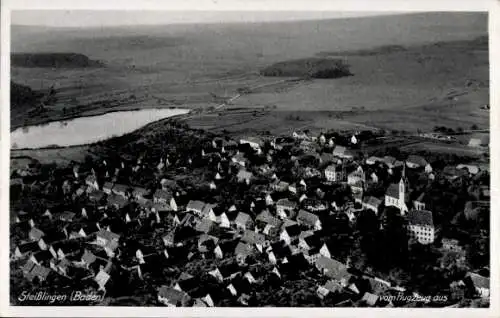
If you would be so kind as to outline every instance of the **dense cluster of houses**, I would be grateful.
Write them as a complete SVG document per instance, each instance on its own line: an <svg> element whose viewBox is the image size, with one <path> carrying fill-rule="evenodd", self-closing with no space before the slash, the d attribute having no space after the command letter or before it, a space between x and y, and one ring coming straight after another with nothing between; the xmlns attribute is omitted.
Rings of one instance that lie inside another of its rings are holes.
<svg viewBox="0 0 500 318"><path fill-rule="evenodd" d="M353 273L350 269L350 259L341 255L329 229L340 222L354 223L360 211L368 210L381 219L387 206L397 209L407 222L406 229L409 238L424 244L434 244L439 229L429 208L426 193L415 193L406 174L413 173L432 181L438 173L451 180L474 177L482 172L476 165L466 164L435 171L425 158L411 154L403 162L389 156L360 158L346 145L336 145L334 138L326 136L310 137L305 132L294 132L293 135L265 141L257 137L245 137L237 142L217 137L196 156L218 162L212 179L199 186L215 192L221 184L234 182L241 186L258 189L249 196L228 206L208 200L201 200L176 186L174 180L159 179L156 189L117 183L111 176L125 166L123 162L116 167L103 161L104 171L75 165L61 186L64 192L82 204L70 211L48 206L40 215L16 210L11 226L22 239L12 242L12 260L18 262L25 278L38 284L47 284L56 279L82 280L97 290L106 291L121 277L116 273L126 271L142 279L161 264L176 264L211 260L204 273L184 271L170 283L157 286L157 300L168 306L217 306L223 297L233 298L234 304L248 305L256 286L280 280L301 268L312 269L324 278L325 283L318 283L316 296L323 300L333 295L348 294L351 305L378 306L393 306L391 302L383 302L380 296L392 292L405 292L404 288L397 286L385 279L364 273ZM161 238L162 245L131 244L123 234L151 224L158 226L168 224L168 229ZM489 278L470 272L465 279L454 283L453 288L458 290L471 283L480 297L489 297ZM298 156L288 152L287 160L300 169L301 175L280 174L276 166L276 157L297 145L301 152ZM474 218L489 208L484 186L477 200L466 203L463 211L467 218ZM464 256L463 251L455 240L443 238L443 249ZM31 164L28 172L24 171L11 180L11 187L26 187L22 177L33 173ZM388 183L384 196L373 196L367 188ZM161 158L156 170L163 171L169 165L168 158ZM348 139L352 145L358 144L359 140L355 135ZM212 278L205 284L199 280L202 274ZM265 159L256 165L252 160L255 156ZM346 305L344 299L336 305Z"/></svg>

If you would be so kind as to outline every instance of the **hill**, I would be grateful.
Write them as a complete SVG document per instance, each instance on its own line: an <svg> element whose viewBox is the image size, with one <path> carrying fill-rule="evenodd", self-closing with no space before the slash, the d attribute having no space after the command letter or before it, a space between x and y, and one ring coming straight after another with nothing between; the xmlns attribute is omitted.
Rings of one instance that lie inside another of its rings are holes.
<svg viewBox="0 0 500 318"><path fill-rule="evenodd" d="M290 77L313 78L338 78L353 75L349 70L349 65L345 64L343 60L338 59L320 58L308 58L306 59L302 59L279 62L269 66L261 70L260 74L265 76L280 77Z"/></svg>
<svg viewBox="0 0 500 318"><path fill-rule="evenodd" d="M75 53L11 53L11 65L14 67L25 67L32 68L36 67L45 68L77 68L96 67L103 66L102 63L89 59L86 55Z"/></svg>

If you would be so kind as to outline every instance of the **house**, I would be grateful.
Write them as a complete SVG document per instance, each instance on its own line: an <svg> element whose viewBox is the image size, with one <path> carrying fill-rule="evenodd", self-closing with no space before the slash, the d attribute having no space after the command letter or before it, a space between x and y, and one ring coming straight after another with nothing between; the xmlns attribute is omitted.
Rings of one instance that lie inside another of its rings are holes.
<svg viewBox="0 0 500 318"><path fill-rule="evenodd" d="M330 153L325 152L320 155L320 163L323 164L327 164L332 163L337 161L337 159L334 155Z"/></svg>
<svg viewBox="0 0 500 318"><path fill-rule="evenodd" d="M289 189L289 183L283 181L277 180L272 184L272 189L275 191L283 192L288 190L286 189Z"/></svg>
<svg viewBox="0 0 500 318"><path fill-rule="evenodd" d="M109 242L114 241L118 242L121 236L117 234L110 231L105 230L101 229L96 234L96 243L102 247L106 246Z"/></svg>
<svg viewBox="0 0 500 318"><path fill-rule="evenodd" d="M87 250L85 250L83 254L81 259L81 263L88 268L94 263L97 259L96 255L95 255L91 252Z"/></svg>
<svg viewBox="0 0 500 318"><path fill-rule="evenodd" d="M415 169L422 167L424 167L427 165L427 161L422 157L417 155L410 155L406 160L406 165L408 168Z"/></svg>
<svg viewBox="0 0 500 318"><path fill-rule="evenodd" d="M298 224L306 227L310 229L319 230L323 229L322 228L321 222L319 218L316 214L311 213L301 209L298 213L297 217L296 219Z"/></svg>
<svg viewBox="0 0 500 318"><path fill-rule="evenodd" d="M211 221L210 219L204 218L197 221L195 226L195 230L202 233L208 233L212 231L215 227L216 226L215 222Z"/></svg>
<svg viewBox="0 0 500 318"><path fill-rule="evenodd" d="M234 254L235 249L239 242L238 240L229 240L231 241L219 242L214 249L214 254L217 259L221 259L229 257L229 256Z"/></svg>
<svg viewBox="0 0 500 318"><path fill-rule="evenodd" d="M65 211L58 215L59 220L63 221L64 222L71 222L75 219L76 215L76 213L69 211Z"/></svg>
<svg viewBox="0 0 500 318"><path fill-rule="evenodd" d="M80 252L81 248L80 242L76 240L67 240L57 243L54 244L49 248L49 252L53 255L54 258L60 259L64 259L72 256Z"/></svg>
<svg viewBox="0 0 500 318"><path fill-rule="evenodd" d="M253 174L250 172L244 169L240 169L237 175L237 178L238 182L244 182L247 184L249 184L253 177Z"/></svg>
<svg viewBox="0 0 500 318"><path fill-rule="evenodd" d="M253 226L253 221L250 215L246 213L240 212L239 212L234 222L237 229L244 230L246 230Z"/></svg>
<svg viewBox="0 0 500 318"><path fill-rule="evenodd" d="M390 156L384 156L382 159L382 161L387 167L391 169L397 166L398 165L398 161L394 157Z"/></svg>
<svg viewBox="0 0 500 318"><path fill-rule="evenodd" d="M188 212L192 212L198 215L202 215L202 212L205 205L205 203L201 201L194 200L190 200L187 205L186 207L186 211Z"/></svg>
<svg viewBox="0 0 500 318"><path fill-rule="evenodd" d="M468 145L470 147L484 147L489 146L489 135L485 135L478 135L471 137L469 142Z"/></svg>
<svg viewBox="0 0 500 318"><path fill-rule="evenodd" d="M342 182L344 179L344 171L343 166L335 164L331 164L325 168L325 177L327 181L332 182Z"/></svg>
<svg viewBox="0 0 500 318"><path fill-rule="evenodd" d="M63 231L55 230L51 230L53 231L47 231L43 237L38 241L40 249L45 250L46 250L53 244L62 241L66 240L66 233Z"/></svg>
<svg viewBox="0 0 500 318"><path fill-rule="evenodd" d="M269 242L263 234L250 230L246 230L243 234L241 238L241 241L251 244L256 246L259 251L262 252L264 247L268 246Z"/></svg>
<svg viewBox="0 0 500 318"><path fill-rule="evenodd" d="M348 185L353 185L358 183L359 182L365 183L366 181L366 177L363 168L360 166L358 166L358 168L349 174L348 173L347 180Z"/></svg>
<svg viewBox="0 0 500 318"><path fill-rule="evenodd" d="M89 186L90 189L95 190L99 190L99 186L96 177L94 175L90 175L86 177L85 182L87 186Z"/></svg>
<svg viewBox="0 0 500 318"><path fill-rule="evenodd" d="M19 259L24 257L32 253L39 251L39 246L37 241L30 241L32 242L22 243L17 246L16 247L14 251L14 257L15 259Z"/></svg>
<svg viewBox="0 0 500 318"><path fill-rule="evenodd" d="M43 250L35 253L30 256L30 260L34 263L38 265L44 265L49 263L49 262L53 257L52 253L51 253L47 250Z"/></svg>
<svg viewBox="0 0 500 318"><path fill-rule="evenodd" d="M48 269L47 267L35 264L36 265L32 266L30 271L25 274L25 276L29 281L33 281L36 277L40 283L41 282L47 281L52 272L49 267Z"/></svg>
<svg viewBox="0 0 500 318"><path fill-rule="evenodd" d="M460 164L456 166L456 169L459 170L465 169L467 170L469 174L476 175L478 172L479 174L479 167L475 165L467 164Z"/></svg>
<svg viewBox="0 0 500 318"><path fill-rule="evenodd" d="M289 245L286 245L284 241L278 241L273 243L266 249L266 253L268 254L268 260L273 264L277 264L279 260L279 262L287 262L289 257L292 255L292 252Z"/></svg>
<svg viewBox="0 0 500 318"><path fill-rule="evenodd" d="M129 204L128 200L121 196L115 195L116 194L112 194L107 197L107 202L108 206L113 207L118 210L122 209Z"/></svg>
<svg viewBox="0 0 500 318"><path fill-rule="evenodd" d="M123 184L115 183L112 189L112 193L113 193L116 195L122 196L123 198L127 198L128 196L129 190L129 186Z"/></svg>
<svg viewBox="0 0 500 318"><path fill-rule="evenodd" d="M228 263L230 264L223 265L219 267L217 267L213 270L208 272L208 274L212 276L218 280L220 282L230 280L234 278L238 275L242 273L237 263Z"/></svg>
<svg viewBox="0 0 500 318"><path fill-rule="evenodd" d="M38 242L44 235L45 237L45 233L39 229L35 227L32 227L29 233L29 238L30 240Z"/></svg>
<svg viewBox="0 0 500 318"><path fill-rule="evenodd" d="M490 279L487 277L482 276L478 274L469 272L466 276L465 281L465 283L469 283L474 289L477 294L482 298L488 298L490 295Z"/></svg>
<svg viewBox="0 0 500 318"><path fill-rule="evenodd" d="M252 245L248 243L239 242L235 249L234 254L236 257L237 262L241 265L245 265L246 263L247 258L255 253L255 249L254 249L253 245Z"/></svg>
<svg viewBox="0 0 500 318"><path fill-rule="evenodd" d="M199 281L192 275L188 273L184 272L182 272L179 277L178 277L174 286L174 289L189 294L194 290L198 288L199 286Z"/></svg>
<svg viewBox="0 0 500 318"><path fill-rule="evenodd" d="M215 222L222 228L230 228L231 224L231 221L228 216L224 211L218 210L214 210L214 213L212 217L211 215L211 220ZM212 219L214 216L215 218L215 220Z"/></svg>
<svg viewBox="0 0 500 318"><path fill-rule="evenodd" d="M368 158L365 161L365 163L369 165L373 165L379 162L383 161L383 159L375 156L372 156Z"/></svg>
<svg viewBox="0 0 500 318"><path fill-rule="evenodd" d="M318 288L316 292L319 298L322 299L326 298L329 294L333 294L341 292L343 287L336 281L332 280L328 280L324 285L318 287Z"/></svg>
<svg viewBox="0 0 500 318"><path fill-rule="evenodd" d="M238 153L232 157L231 160L232 162L237 164L243 167L245 167L247 165L248 161L245 157L243 153Z"/></svg>
<svg viewBox="0 0 500 318"><path fill-rule="evenodd" d="M407 217L408 221L408 234L410 238L416 239L419 243L424 244L429 244L434 241L435 233L435 228L434 228L432 212L424 210L410 210Z"/></svg>
<svg viewBox="0 0 500 318"><path fill-rule="evenodd" d="M467 220L476 220L481 214L484 215L488 215L490 210L490 202L488 201L467 201L464 207L464 215Z"/></svg>
<svg viewBox="0 0 500 318"><path fill-rule="evenodd" d="M334 259L329 258L322 256L320 256L315 263L316 268L324 275L340 283L344 286L346 286L348 282L351 275L347 271L346 265Z"/></svg>
<svg viewBox="0 0 500 318"><path fill-rule="evenodd" d="M332 252L334 251L335 247L333 243L328 241L323 243L319 251L319 254L327 258L333 258L333 256Z"/></svg>
<svg viewBox="0 0 500 318"><path fill-rule="evenodd" d="M296 139L306 140L310 139L304 131L295 131L292 133L292 137Z"/></svg>
<svg viewBox="0 0 500 318"><path fill-rule="evenodd" d="M163 285L159 288L158 295L158 301L163 304L169 307L183 307L188 305L190 298L188 294L184 292L177 290L174 288Z"/></svg>
<svg viewBox="0 0 500 318"><path fill-rule="evenodd" d="M301 202L303 206L307 211L314 212L322 212L327 210L328 208L328 203L325 201L314 199L308 199L304 196L301 201Z"/></svg>
<svg viewBox="0 0 500 318"><path fill-rule="evenodd" d="M149 194L149 190L145 188L139 187L134 187L132 192L132 196L137 200L144 200Z"/></svg>
<svg viewBox="0 0 500 318"><path fill-rule="evenodd" d="M443 238L442 241L442 249L446 251L457 252L464 252L464 250L459 244L458 240L454 239Z"/></svg>
<svg viewBox="0 0 500 318"><path fill-rule="evenodd" d="M298 224L294 224L287 227L283 228L280 234L280 241L284 241L286 245L290 245L294 240L298 238L298 237L301 232L300 226Z"/></svg>
<svg viewBox="0 0 500 318"><path fill-rule="evenodd" d="M213 251L216 247L219 241L220 240L216 237L211 235L205 234L203 234L199 237L198 242L198 249L201 253L205 253L211 251Z"/></svg>
<svg viewBox="0 0 500 318"><path fill-rule="evenodd" d="M102 191L95 191L88 194L88 196L89 200L95 204L100 204L104 201L105 195L106 194Z"/></svg>
<svg viewBox="0 0 500 318"><path fill-rule="evenodd" d="M377 277L369 277L369 276L365 278L368 282L370 288L369 289L371 293L376 295L380 295L388 291L391 287L391 286L390 282L384 280Z"/></svg>
<svg viewBox="0 0 500 318"><path fill-rule="evenodd" d="M362 205L364 209L373 211L377 216L379 214L379 210L382 203L382 200L379 199L372 196L364 197Z"/></svg>
<svg viewBox="0 0 500 318"><path fill-rule="evenodd" d="M172 194L169 192L162 189L157 189L153 195L153 202L156 203L162 204L166 204L170 207L172 211L177 211L178 207L174 198Z"/></svg>
<svg viewBox="0 0 500 318"><path fill-rule="evenodd" d="M298 205L294 202L287 199L281 199L277 201L276 205L277 215L281 218L283 219L288 218L293 218L294 214L294 211L297 206Z"/></svg>
<svg viewBox="0 0 500 318"><path fill-rule="evenodd" d="M232 280L226 288L227 288L232 296L235 297L239 295L242 295L250 291L251 286L249 282L247 280L240 276L238 276Z"/></svg>
<svg viewBox="0 0 500 318"><path fill-rule="evenodd" d="M107 194L110 195L112 193L113 183L111 182L105 182L102 187L102 191Z"/></svg>
<svg viewBox="0 0 500 318"><path fill-rule="evenodd" d="M368 306L375 306L377 302L379 297L378 296L368 292L365 292L362 298L361 297L361 301L365 302Z"/></svg>
<svg viewBox="0 0 500 318"><path fill-rule="evenodd" d="M264 143L260 138L254 137L247 137L240 139L240 144L245 145L243 144L247 144L252 148L257 151L260 151L261 147L265 144Z"/></svg>
<svg viewBox="0 0 500 318"><path fill-rule="evenodd" d="M354 156L353 155L350 150L349 150L342 146L337 145L334 149L333 154L335 157L343 159L353 159Z"/></svg>
<svg viewBox="0 0 500 318"><path fill-rule="evenodd" d="M146 263L146 259L144 258L152 257L150 256L156 255L156 251L154 247L152 246L140 246L136 251L135 255L137 260L138 260L139 264L144 264Z"/></svg>
<svg viewBox="0 0 500 318"><path fill-rule="evenodd" d="M425 200L426 196L424 192L423 192L414 200L413 204L413 208L416 210L425 210L426 208Z"/></svg>

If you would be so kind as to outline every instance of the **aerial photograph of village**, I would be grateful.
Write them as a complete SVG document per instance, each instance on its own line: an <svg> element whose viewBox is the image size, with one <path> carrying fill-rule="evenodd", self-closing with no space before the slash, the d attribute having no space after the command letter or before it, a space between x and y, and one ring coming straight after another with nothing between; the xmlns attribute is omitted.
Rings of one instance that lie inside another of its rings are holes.
<svg viewBox="0 0 500 318"><path fill-rule="evenodd" d="M490 120L488 12L242 12L78 11L20 10L11 12L10 67L10 305L15 306L265 307L490 307Z"/></svg>

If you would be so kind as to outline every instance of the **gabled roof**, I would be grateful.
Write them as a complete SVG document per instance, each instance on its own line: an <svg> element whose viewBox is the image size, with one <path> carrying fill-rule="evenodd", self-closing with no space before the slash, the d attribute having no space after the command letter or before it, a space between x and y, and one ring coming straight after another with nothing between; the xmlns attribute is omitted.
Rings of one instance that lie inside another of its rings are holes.
<svg viewBox="0 0 500 318"><path fill-rule="evenodd" d="M191 209L197 211L202 211L205 205L205 203L201 201L195 200L190 200L187 205L186 209L189 210Z"/></svg>
<svg viewBox="0 0 500 318"><path fill-rule="evenodd" d="M218 268L223 278L229 277L231 275L237 273L241 271L237 263L228 263L230 264L223 265L219 267Z"/></svg>
<svg viewBox="0 0 500 318"><path fill-rule="evenodd" d="M208 204L205 204L203 208L201 213L208 216L209 213L211 209L213 210L218 205L214 204L206 203Z"/></svg>
<svg viewBox="0 0 500 318"><path fill-rule="evenodd" d="M417 155L409 155L406 161L410 163L419 164L417 165L423 166L427 165L427 161L422 157Z"/></svg>
<svg viewBox="0 0 500 318"><path fill-rule="evenodd" d="M346 265L336 260L322 256L317 259L315 263L317 268L321 270L324 270L326 275L327 276L334 279L339 280L349 275L347 271L347 269Z"/></svg>
<svg viewBox="0 0 500 318"><path fill-rule="evenodd" d="M32 242L23 243L17 246L17 247L21 253L33 252L39 249L39 247L38 242L34 241Z"/></svg>
<svg viewBox="0 0 500 318"><path fill-rule="evenodd" d="M378 299L378 296L367 292L366 291L362 298L362 300L366 302L368 305L373 306L375 305Z"/></svg>
<svg viewBox="0 0 500 318"><path fill-rule="evenodd" d="M248 223L246 222L252 221L251 216L248 214L243 212L239 212L235 220L235 223L238 224L246 225Z"/></svg>
<svg viewBox="0 0 500 318"><path fill-rule="evenodd" d="M344 155L344 154L346 151L346 147L338 145L334 147L333 155Z"/></svg>
<svg viewBox="0 0 500 318"><path fill-rule="evenodd" d="M470 278L475 287L489 289L490 287L490 279L487 277L485 277L475 273L469 273L468 272L467 277L471 277Z"/></svg>
<svg viewBox="0 0 500 318"><path fill-rule="evenodd" d="M237 178L240 179L251 179L253 176L254 175L250 172L244 169L240 169L237 175Z"/></svg>
<svg viewBox="0 0 500 318"><path fill-rule="evenodd" d="M318 216L317 215L306 211L301 209L298 213L297 218L296 218L298 222L305 224L309 226L315 226L316 223L320 220Z"/></svg>
<svg viewBox="0 0 500 318"><path fill-rule="evenodd" d="M322 244L322 242L319 236L315 235L311 235L304 238L303 239L307 245L311 248L318 248L318 250L321 248Z"/></svg>
<svg viewBox="0 0 500 318"><path fill-rule="evenodd" d="M284 228L283 230L287 232L287 233L290 237L294 237L298 236L301 232L300 226L296 224L294 224Z"/></svg>
<svg viewBox="0 0 500 318"><path fill-rule="evenodd" d="M49 260L53 258L53 255L47 250L42 250L44 251L40 251L32 255L38 262L41 262Z"/></svg>
<svg viewBox="0 0 500 318"><path fill-rule="evenodd" d="M214 223L214 222L209 219L205 218L203 219L202 219L197 222L195 227L196 231L206 233L210 232L215 224Z"/></svg>
<svg viewBox="0 0 500 318"><path fill-rule="evenodd" d="M412 210L408 212L408 223L411 225L430 226L434 226L433 221L433 216L431 211L423 210Z"/></svg>
<svg viewBox="0 0 500 318"><path fill-rule="evenodd" d="M34 228L31 229L29 235L34 238L32 239L38 240L45 236L45 233L39 229L34 227Z"/></svg>
<svg viewBox="0 0 500 318"><path fill-rule="evenodd" d="M382 200L379 199L372 196L368 196L370 197L366 197L363 201L365 204L377 207L382 203Z"/></svg>
<svg viewBox="0 0 500 318"><path fill-rule="evenodd" d="M395 198L399 198L399 184L395 183L391 183L387 189L386 191L386 195Z"/></svg>
<svg viewBox="0 0 500 318"><path fill-rule="evenodd" d="M239 242L235 249L235 255L239 255L248 256L253 254L255 250L253 246L247 243Z"/></svg>
<svg viewBox="0 0 500 318"><path fill-rule="evenodd" d="M83 261L88 264L91 264L95 262L97 258L93 253L87 250L86 249L82 257L82 261Z"/></svg>
<svg viewBox="0 0 500 318"><path fill-rule="evenodd" d="M276 205L279 206L283 206L294 209L297 205L297 203L296 203L285 198L286 199L281 199L277 201Z"/></svg>
<svg viewBox="0 0 500 318"><path fill-rule="evenodd" d="M277 227L281 225L281 221L277 218L275 217L266 209L257 215L256 220L257 221L263 222Z"/></svg>
<svg viewBox="0 0 500 318"><path fill-rule="evenodd" d="M179 291L171 287L169 287L164 285L159 289L158 294L158 296L167 299L170 303L177 304L184 302L182 301L188 298L188 296L185 292Z"/></svg>
<svg viewBox="0 0 500 318"><path fill-rule="evenodd" d="M331 164L325 168L325 171L337 172L342 170L342 167L339 165L335 164Z"/></svg>
<svg viewBox="0 0 500 318"><path fill-rule="evenodd" d="M101 229L96 235L99 237L101 237L107 240L118 240L120 239L120 235L103 229Z"/></svg>
<svg viewBox="0 0 500 318"><path fill-rule="evenodd" d="M154 194L154 198L162 199L165 200L169 200L173 198L173 195L169 192L162 189L157 189Z"/></svg>
<svg viewBox="0 0 500 318"><path fill-rule="evenodd" d="M265 240L266 240L264 235L251 230L246 230L243 235L241 239L244 243L245 242L252 244L264 244Z"/></svg>
<svg viewBox="0 0 500 318"><path fill-rule="evenodd" d="M118 192L127 192L127 191L129 187L128 185L117 183L115 183L112 190Z"/></svg>

